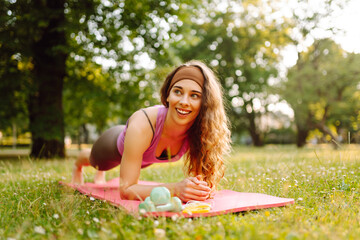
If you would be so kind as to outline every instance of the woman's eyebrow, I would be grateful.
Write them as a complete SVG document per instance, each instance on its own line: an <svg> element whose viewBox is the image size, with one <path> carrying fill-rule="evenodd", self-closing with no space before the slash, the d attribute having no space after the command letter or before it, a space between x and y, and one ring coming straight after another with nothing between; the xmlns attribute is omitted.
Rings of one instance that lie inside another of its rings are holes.
<svg viewBox="0 0 360 240"><path fill-rule="evenodd" d="M193 90L191 91L197 93L202 94L202 92L201 91Z"/></svg>
<svg viewBox="0 0 360 240"><path fill-rule="evenodd" d="M183 89L183 87L175 85L173 88L176 88Z"/></svg>
<svg viewBox="0 0 360 240"><path fill-rule="evenodd" d="M184 88L181 86L174 85L173 89L174 88L177 88L182 90ZM197 93L202 94L202 92L197 90L191 90L191 92L193 92Z"/></svg>

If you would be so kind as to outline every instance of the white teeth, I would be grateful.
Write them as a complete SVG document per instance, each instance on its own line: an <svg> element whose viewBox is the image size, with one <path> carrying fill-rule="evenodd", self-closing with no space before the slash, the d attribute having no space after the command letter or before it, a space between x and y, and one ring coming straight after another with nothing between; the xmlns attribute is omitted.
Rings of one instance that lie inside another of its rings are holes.
<svg viewBox="0 0 360 240"><path fill-rule="evenodd" d="M189 111L185 111L178 109L176 110L181 114L187 114L191 112Z"/></svg>

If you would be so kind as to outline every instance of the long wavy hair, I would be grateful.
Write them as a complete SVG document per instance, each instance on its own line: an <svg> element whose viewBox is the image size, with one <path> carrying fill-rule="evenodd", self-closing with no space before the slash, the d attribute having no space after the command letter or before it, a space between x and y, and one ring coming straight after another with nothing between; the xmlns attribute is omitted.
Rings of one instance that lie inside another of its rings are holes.
<svg viewBox="0 0 360 240"><path fill-rule="evenodd" d="M230 137L229 122L225 110L222 87L214 72L202 62L196 60L192 60L179 66L170 73L166 78L161 89L161 100L164 106L169 107L167 100L169 90L172 78L179 69L185 66L193 66L197 67L202 71L205 80L203 86L202 99L200 111L194 123L189 130L188 135L190 148L185 157L184 171L187 175L192 176L202 175L203 181L206 181L211 188L215 189L218 183L224 175L225 169L223 155L229 152L230 148Z"/></svg>

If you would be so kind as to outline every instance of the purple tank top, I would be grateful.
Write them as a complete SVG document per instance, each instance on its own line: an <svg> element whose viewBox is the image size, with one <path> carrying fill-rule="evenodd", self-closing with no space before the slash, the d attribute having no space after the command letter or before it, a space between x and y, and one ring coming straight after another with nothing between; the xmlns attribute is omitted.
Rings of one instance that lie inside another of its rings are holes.
<svg viewBox="0 0 360 240"><path fill-rule="evenodd" d="M168 108L162 105L158 105L158 112L156 122L156 126L154 135L149 147L144 153L141 168L146 167L154 163L158 163L171 162L177 161L188 151L189 147L188 139L186 138L183 143L178 153L173 157L169 160L159 160L156 156L156 148L160 139L162 132ZM122 157L124 150L124 143L128 122L127 122L126 126L119 136L117 140L117 147L120 154Z"/></svg>

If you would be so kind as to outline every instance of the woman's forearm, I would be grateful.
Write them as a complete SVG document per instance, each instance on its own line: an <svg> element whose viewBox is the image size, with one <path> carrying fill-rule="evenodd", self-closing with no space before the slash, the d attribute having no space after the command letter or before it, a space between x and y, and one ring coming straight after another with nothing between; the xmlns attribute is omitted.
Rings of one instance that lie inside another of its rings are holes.
<svg viewBox="0 0 360 240"><path fill-rule="evenodd" d="M176 196L176 184L178 183L165 183L167 184L151 185L135 184L128 187L120 187L120 196L122 199L133 200L145 200L146 197L150 196L150 194L153 188L161 186L168 188L172 196Z"/></svg>
<svg viewBox="0 0 360 240"><path fill-rule="evenodd" d="M156 185L150 185L134 184L129 186L125 186L125 184L120 187L120 195L122 199L135 200L145 200L146 197L150 196L152 189L156 187L161 186L168 188L172 196L179 197L182 201L186 202L192 200L203 201L210 197L211 189L207 186L207 182L201 181L194 177L188 177L180 182L174 183L168 183Z"/></svg>

